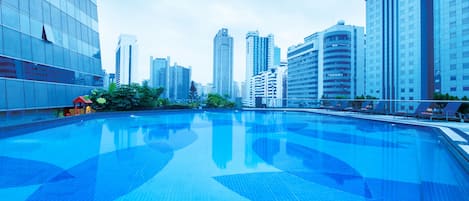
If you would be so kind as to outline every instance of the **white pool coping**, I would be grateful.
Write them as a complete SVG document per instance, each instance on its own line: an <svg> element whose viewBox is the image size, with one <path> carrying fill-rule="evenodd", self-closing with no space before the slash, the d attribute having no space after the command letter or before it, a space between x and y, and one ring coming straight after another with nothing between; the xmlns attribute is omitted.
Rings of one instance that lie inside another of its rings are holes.
<svg viewBox="0 0 469 201"><path fill-rule="evenodd" d="M384 115L366 114L358 112L338 111L323 109L313 109L291 108L243 108L243 110L256 110L291 111L309 112L323 114L357 118L364 119L381 121L393 123L398 123L419 126L426 126L440 129L450 139L469 157L469 142L463 137L459 134L455 132L449 128L455 128L460 130L464 132L469 135L469 123L457 122L435 121L431 121L427 119L418 119L410 117L406 117L389 115Z"/></svg>

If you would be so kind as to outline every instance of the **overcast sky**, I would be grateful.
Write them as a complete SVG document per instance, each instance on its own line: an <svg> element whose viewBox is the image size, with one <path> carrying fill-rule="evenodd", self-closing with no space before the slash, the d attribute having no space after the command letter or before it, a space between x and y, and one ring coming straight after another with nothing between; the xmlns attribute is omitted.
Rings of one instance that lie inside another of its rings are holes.
<svg viewBox="0 0 469 201"><path fill-rule="evenodd" d="M321 31L335 24L342 19L348 24L365 26L365 0L359 0L98 0L99 26L103 67L108 72L115 73L115 53L118 37L121 33L136 35L139 47L139 70L140 80L149 79L149 66L150 56L159 57L171 56L171 64L176 62L180 65L187 66L192 66L192 80L205 84L212 82L213 60L213 38L220 28L229 28L229 34L234 37L234 81L244 81L245 69L245 36L248 31L258 30L261 36L265 36L271 33L275 35L275 44L282 49L282 60L286 60L286 52L288 47L303 42L303 38L315 32Z"/></svg>

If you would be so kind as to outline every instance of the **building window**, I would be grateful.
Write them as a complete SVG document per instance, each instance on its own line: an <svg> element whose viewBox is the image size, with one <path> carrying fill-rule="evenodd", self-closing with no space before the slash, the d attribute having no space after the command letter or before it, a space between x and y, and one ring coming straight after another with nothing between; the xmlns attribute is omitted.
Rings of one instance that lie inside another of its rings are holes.
<svg viewBox="0 0 469 201"><path fill-rule="evenodd" d="M453 81L457 80L456 79L456 75L452 75L451 77L450 75L450 80Z"/></svg>
<svg viewBox="0 0 469 201"><path fill-rule="evenodd" d="M464 86L463 89L465 91L469 91L469 86Z"/></svg>
<svg viewBox="0 0 469 201"><path fill-rule="evenodd" d="M469 69L469 63L463 63L463 69Z"/></svg>
<svg viewBox="0 0 469 201"><path fill-rule="evenodd" d="M401 93L405 93L405 88L401 88Z"/></svg>
<svg viewBox="0 0 469 201"><path fill-rule="evenodd" d="M451 87L450 90L451 91L453 92L456 91L457 88L455 87Z"/></svg>
<svg viewBox="0 0 469 201"><path fill-rule="evenodd" d="M456 64L451 64L450 66L450 70L456 70L456 66L457 68Z"/></svg>
<svg viewBox="0 0 469 201"><path fill-rule="evenodd" d="M457 59L457 54L456 53L452 53L451 55L450 53L450 59Z"/></svg>
<svg viewBox="0 0 469 201"><path fill-rule="evenodd" d="M463 80L469 80L469 75L463 75Z"/></svg>
<svg viewBox="0 0 469 201"><path fill-rule="evenodd" d="M463 57L469 57L469 51L465 51L464 53L463 51Z"/></svg>
<svg viewBox="0 0 469 201"><path fill-rule="evenodd" d="M409 92L414 92L414 88L409 88Z"/></svg>
<svg viewBox="0 0 469 201"><path fill-rule="evenodd" d="M452 39L456 38L456 32L451 32L450 35L450 39Z"/></svg>

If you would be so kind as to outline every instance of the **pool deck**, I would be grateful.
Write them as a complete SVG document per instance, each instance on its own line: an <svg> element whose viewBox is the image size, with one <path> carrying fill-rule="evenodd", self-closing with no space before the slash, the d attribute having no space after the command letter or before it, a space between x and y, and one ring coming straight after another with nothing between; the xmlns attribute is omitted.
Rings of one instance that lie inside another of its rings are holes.
<svg viewBox="0 0 469 201"><path fill-rule="evenodd" d="M331 115L364 119L382 121L386 122L412 125L421 126L427 126L437 128L441 130L447 136L451 143L457 150L462 157L461 159L465 161L464 167L465 165L468 170L469 168L469 123L467 122L436 121L431 121L428 119L419 119L411 117L396 116L390 115L386 115L368 114L357 112L342 111L323 109L316 109L294 108L243 108L243 110L254 110L287 111L292 111L309 112L321 114ZM463 132L459 133L457 132L450 128L458 129Z"/></svg>

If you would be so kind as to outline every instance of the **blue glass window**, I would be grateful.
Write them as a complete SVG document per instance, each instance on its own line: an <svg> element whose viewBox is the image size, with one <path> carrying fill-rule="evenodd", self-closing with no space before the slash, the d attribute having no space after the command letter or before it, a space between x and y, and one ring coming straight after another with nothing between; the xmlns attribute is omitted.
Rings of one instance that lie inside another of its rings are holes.
<svg viewBox="0 0 469 201"><path fill-rule="evenodd" d="M38 107L36 101L37 103L35 93L37 93L34 88L35 88L35 83L33 82L25 81L24 84L24 89L26 93L25 94L25 100L28 100L25 102L25 106L28 108L34 107Z"/></svg>
<svg viewBox="0 0 469 201"><path fill-rule="evenodd" d="M4 39L3 44L4 50L4 54L10 56L19 58L21 56L21 52L20 33L17 31L10 29L6 27L3 27L3 34Z"/></svg>
<svg viewBox="0 0 469 201"><path fill-rule="evenodd" d="M41 39L34 38L30 38L32 39L32 49L33 61L35 61L41 63L45 63L44 43Z"/></svg>
<svg viewBox="0 0 469 201"><path fill-rule="evenodd" d="M30 30L31 36L35 37L36 38L41 39L42 37L43 30L43 26L42 23L37 20L33 19L31 19L30 22Z"/></svg>
<svg viewBox="0 0 469 201"><path fill-rule="evenodd" d="M60 12L56 7L52 6L51 9L51 18L52 22L51 24L52 28L60 30L62 30L62 24L61 20L60 16L61 18L61 14Z"/></svg>
<svg viewBox="0 0 469 201"><path fill-rule="evenodd" d="M6 92L7 104L7 108L10 109L24 108L24 90L23 81L11 80L6 80L6 88L7 94Z"/></svg>
<svg viewBox="0 0 469 201"><path fill-rule="evenodd" d="M19 8L19 4L18 0L4 0L2 1L9 5L14 7L15 8Z"/></svg>
<svg viewBox="0 0 469 201"><path fill-rule="evenodd" d="M32 60L31 43L31 38L30 36L25 34L21 34L21 51L22 57L23 59Z"/></svg>
<svg viewBox="0 0 469 201"><path fill-rule="evenodd" d="M44 48L45 46L45 57L46 61L45 59L46 64L48 64L52 65L53 63L53 51L52 46L54 46L50 43L45 43Z"/></svg>
<svg viewBox="0 0 469 201"><path fill-rule="evenodd" d="M6 97L7 96L4 95L0 96L0 109L6 109L7 105L6 104ZM6 94L6 91L5 80L0 79L0 93L2 94Z"/></svg>
<svg viewBox="0 0 469 201"><path fill-rule="evenodd" d="M30 0L30 14L32 18L38 20L38 21L42 21L43 19L42 5L42 1L40 0Z"/></svg>
<svg viewBox="0 0 469 201"><path fill-rule="evenodd" d="M54 45L53 49L54 53L54 65L59 66L63 66L63 56L64 58L63 52L63 48L62 48L58 46Z"/></svg>
<svg viewBox="0 0 469 201"><path fill-rule="evenodd" d="M20 0L19 2L19 6L20 10L24 13L28 13L30 12L29 7L29 0Z"/></svg>
<svg viewBox="0 0 469 201"><path fill-rule="evenodd" d="M19 14L18 10L4 4L1 5L2 9L2 19L3 24L12 28L19 30L20 28L20 23Z"/></svg>
<svg viewBox="0 0 469 201"><path fill-rule="evenodd" d="M30 35L30 20L29 16L22 14L20 14L20 31L23 33Z"/></svg>
<svg viewBox="0 0 469 201"><path fill-rule="evenodd" d="M50 5L47 1L43 1L42 7L43 21L46 24L51 24L51 20L50 16L51 16L50 14L51 10Z"/></svg>
<svg viewBox="0 0 469 201"><path fill-rule="evenodd" d="M63 12L61 12L61 19L62 27L61 25L62 29L62 33L63 32L67 34L68 34L68 15L67 15Z"/></svg>
<svg viewBox="0 0 469 201"><path fill-rule="evenodd" d="M3 40L4 42L3 37L3 26L0 26L0 54L4 53L3 52Z"/></svg>

